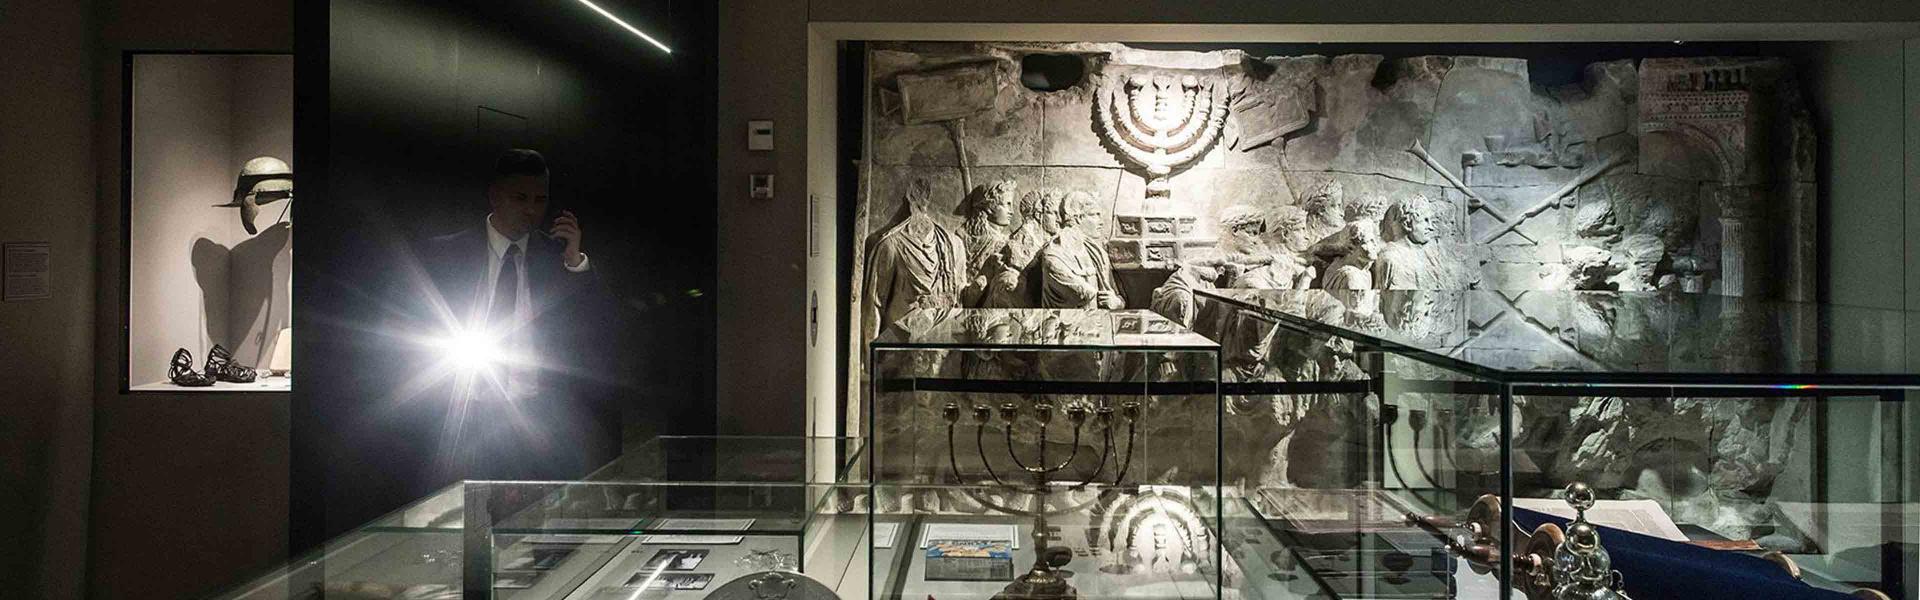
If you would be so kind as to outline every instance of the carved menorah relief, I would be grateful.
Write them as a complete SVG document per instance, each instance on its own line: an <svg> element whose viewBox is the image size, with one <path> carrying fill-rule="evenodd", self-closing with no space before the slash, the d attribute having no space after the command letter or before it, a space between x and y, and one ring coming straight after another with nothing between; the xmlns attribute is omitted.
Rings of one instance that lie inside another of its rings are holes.
<svg viewBox="0 0 1920 600"><path fill-rule="evenodd" d="M1116 87L1110 83L1096 93L1094 111L1097 123L1096 130L1103 141L1127 162L1145 171L1147 179L1146 194L1147 198L1168 198L1171 192L1170 178L1175 170L1188 165L1203 155L1219 138L1228 112L1229 98L1227 87L1216 81L1193 75L1152 74L1138 73L1124 77Z"/></svg>

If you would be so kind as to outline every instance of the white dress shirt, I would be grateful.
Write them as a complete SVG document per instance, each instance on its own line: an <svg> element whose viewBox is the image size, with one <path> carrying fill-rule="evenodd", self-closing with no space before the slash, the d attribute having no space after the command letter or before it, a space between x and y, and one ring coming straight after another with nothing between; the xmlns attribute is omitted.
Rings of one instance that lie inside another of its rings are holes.
<svg viewBox="0 0 1920 600"><path fill-rule="evenodd" d="M532 312L526 265L528 238L526 234L511 240L495 229L489 213L484 226L488 239L488 266L480 291L484 310L480 315L489 318L507 251L511 246L520 248L514 257L516 270L514 314L506 322L512 333L499 339L500 346L511 358L503 371L508 398L516 400L533 398L539 393L536 364L540 357L533 355L527 328ZM572 273L586 272L590 266L588 258L583 252L578 265L561 265Z"/></svg>

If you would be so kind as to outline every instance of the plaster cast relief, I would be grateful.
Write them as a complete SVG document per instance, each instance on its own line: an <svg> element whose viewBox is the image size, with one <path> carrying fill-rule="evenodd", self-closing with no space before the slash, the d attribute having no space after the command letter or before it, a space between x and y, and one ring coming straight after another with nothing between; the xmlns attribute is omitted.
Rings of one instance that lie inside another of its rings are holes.
<svg viewBox="0 0 1920 600"><path fill-rule="evenodd" d="M946 308L958 305L965 268L965 241L929 215L930 185L924 180L916 180L908 186L903 219L876 239L866 270L866 297L863 303L863 311L870 324L890 324L918 309Z"/></svg>
<svg viewBox="0 0 1920 600"><path fill-rule="evenodd" d="M1759 539L1770 547L1791 548L1794 539L1761 536L1773 522L1767 497L1794 463L1807 463L1803 425L1813 411L1810 401L1795 398L1516 397L1515 460L1532 463L1515 477L1521 495L1544 495L1566 480L1588 481L1606 497L1657 499L1682 522L1694 523L1735 539ZM1751 370L1793 361L1791 344L1754 344L1755 339L1784 339L1754 303L1736 298L1600 292L1570 293L1391 291L1311 292L1279 299L1281 311L1391 339L1475 355L1477 361L1531 369L1687 370L1688 365L1723 364ZM1348 485L1337 441L1368 426L1340 408L1360 399L1352 395L1317 394L1263 398L1223 398L1231 479L1259 484L1320 487ZM1243 312L1199 306L1193 327L1222 342L1223 381L1343 381L1367 377L1350 343L1271 329L1272 324ZM1488 468L1497 457L1499 421L1493 398L1457 393L1406 392L1394 398L1403 410L1452 415L1437 463L1401 466L1410 480L1443 466L1471 470ZM1460 375L1414 361L1392 361L1395 378L1455 380Z"/></svg>
<svg viewBox="0 0 1920 600"><path fill-rule="evenodd" d="M1334 288L1356 299L1308 308L1356 327L1451 339L1496 355L1545 355L1567 369L1681 353L1730 358L1771 345L1778 334L1757 326L1659 338L1646 333L1676 321L1733 320L1722 316L1658 314L1631 301L1598 299L1573 307L1538 306L1527 290L1669 291L1804 300L1813 288L1816 132L1791 63L1773 58L1666 58L1593 63L1570 85L1539 86L1524 59L1457 56L1384 57L1376 55L1253 57L1239 51L1153 51L1116 44L880 43L869 56L868 136L853 236L862 312L853 357L881 323L917 306L1149 308L1202 332L1234 332L1222 376L1242 380L1331 380L1364 377L1351 349L1323 341L1302 346L1263 340L1264 328L1207 312L1193 292L1208 288ZM1526 400L1522 428L1549 454L1540 466L1554 477L1602 483L1607 494L1662 497L1731 536L1750 523L1751 494L1769 484L1793 446L1767 436L1803 411L1771 400L1769 413L1690 404L1672 414L1604 399ZM1283 404L1250 397L1229 401L1228 431L1243 480L1306 486L1345 484L1346 436L1358 430L1352 396L1326 393ZM1020 82L1024 58L1042 54L1085 66L1084 76L1030 88ZM1459 415L1455 443L1491 450L1499 427L1482 415ZM1499 304L1466 308L1416 294L1498 290ZM1088 366L1065 362L1022 369L1086 374ZM1658 460L1684 456L1689 467L1661 470ZM1003 368L981 356L980 374ZM1708 501L1696 489L1721 490Z"/></svg>
<svg viewBox="0 0 1920 600"><path fill-rule="evenodd" d="M1025 263L1019 263L1011 246L1010 230L1015 219L1014 194L1018 185L1011 180L1002 180L975 189L970 195L964 228L966 234L967 282L960 295L962 305L969 307L999 307L1016 305L1014 297L1018 289L1020 271Z"/></svg>
<svg viewBox="0 0 1920 600"><path fill-rule="evenodd" d="M1096 123L1103 140L1129 163L1145 171L1149 179L1145 190L1149 198L1169 196L1171 189L1168 179L1174 169L1185 166L1210 150L1220 134L1228 109L1228 94L1224 86L1215 81L1190 74L1141 72L1129 75L1117 82L1109 82L1096 92Z"/></svg>
<svg viewBox="0 0 1920 600"><path fill-rule="evenodd" d="M1100 214L1091 196L1083 192L1071 192L1062 199L1059 215L1060 230L1041 253L1041 308L1094 308L1117 309L1124 307L1124 302L1114 282L1112 267L1104 247L1086 232L1094 226L1089 221Z"/></svg>

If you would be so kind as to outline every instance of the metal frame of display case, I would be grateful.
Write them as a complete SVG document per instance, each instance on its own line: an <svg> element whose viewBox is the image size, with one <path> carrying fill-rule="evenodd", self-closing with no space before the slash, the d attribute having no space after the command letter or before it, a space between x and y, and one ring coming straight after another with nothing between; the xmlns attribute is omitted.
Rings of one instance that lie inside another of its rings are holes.
<svg viewBox="0 0 1920 600"><path fill-rule="evenodd" d="M1440 392L1496 396L1499 401L1499 490L1501 515L1514 515L1514 398L1529 396L1587 397L1599 395L1627 397L1824 398L1839 396L1872 396L1895 410L1890 422L1903 423L1904 401L1901 390L1920 389L1920 372L1815 372L1801 373L1660 371L1638 372L1553 370L1537 371L1497 368L1250 302L1240 296L1248 294L1328 294L1327 290L1198 290L1194 292L1203 301L1216 302L1228 309L1253 314L1298 334L1347 340L1355 344L1355 355L1393 354L1483 379L1475 382L1395 380L1399 392ZM1221 395L1288 395L1322 393L1375 394L1385 404L1385 379L1375 360L1368 379L1345 381L1259 382L1221 383ZM1808 315L1817 324L1832 321L1837 310L1876 311L1880 309L1823 305L1797 305L1814 310ZM1812 471L1814 502L1825 502L1827 483L1824 467ZM1821 401L1813 413L1815 435L1824 437L1829 405ZM1511 521L1499 541L1500 556L1514 556L1515 538ZM1815 464L1825 465L1827 445L1817 440L1812 444ZM1882 460L1902 461L1898 453L1905 440L1882 441L1882 451L1891 449L1896 455ZM1511 561L1502 560L1498 566L1500 581L1511 582L1514 575ZM1515 595L1512 586L1502 585L1503 598ZM1371 451L1371 462L1382 452Z"/></svg>

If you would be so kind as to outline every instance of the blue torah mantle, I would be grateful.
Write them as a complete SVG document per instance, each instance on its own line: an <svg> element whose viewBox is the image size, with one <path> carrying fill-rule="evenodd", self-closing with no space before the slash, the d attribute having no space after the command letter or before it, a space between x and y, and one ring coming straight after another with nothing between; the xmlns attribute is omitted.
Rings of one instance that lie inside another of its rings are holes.
<svg viewBox="0 0 1920 600"><path fill-rule="evenodd" d="M1814 587L1792 578L1782 567L1759 557L1743 553L1715 550L1597 525L1600 533L1601 544L1611 556L1613 568L1621 573L1624 580L1624 591L1635 600L1713 600L1808 599L1859 600L1851 595ZM1538 512L1516 507L1512 518L1525 531L1532 531L1546 522L1565 528L1567 520Z"/></svg>

